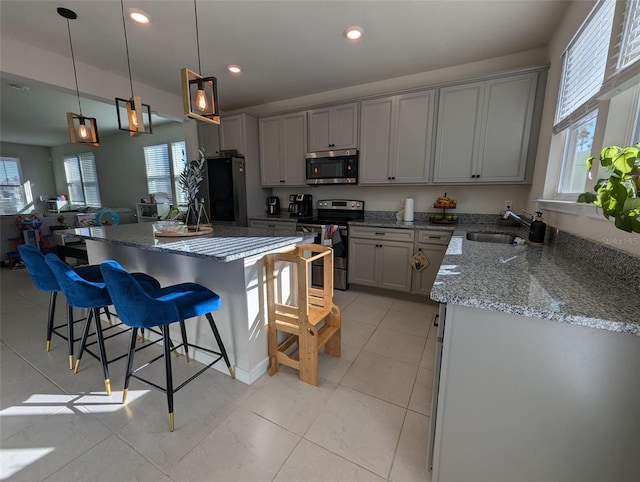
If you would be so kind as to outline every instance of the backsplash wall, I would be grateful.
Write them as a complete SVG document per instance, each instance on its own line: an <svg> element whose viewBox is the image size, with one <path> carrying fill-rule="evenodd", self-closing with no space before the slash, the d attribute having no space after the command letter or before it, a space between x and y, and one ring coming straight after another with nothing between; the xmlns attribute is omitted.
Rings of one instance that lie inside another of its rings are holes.
<svg viewBox="0 0 640 482"><path fill-rule="evenodd" d="M311 194L315 203L322 199L355 199L365 201L365 211L397 211L401 208L403 200L408 197L414 198L415 212L431 212L438 211L432 206L436 199L446 193L448 197L457 199L458 203L455 212L497 214L504 209L504 203L507 199L512 201L512 207L517 213L528 204L529 185L423 185L419 186L332 186L277 188L273 188L273 194L279 197L284 210L287 206L289 193L300 193Z"/></svg>

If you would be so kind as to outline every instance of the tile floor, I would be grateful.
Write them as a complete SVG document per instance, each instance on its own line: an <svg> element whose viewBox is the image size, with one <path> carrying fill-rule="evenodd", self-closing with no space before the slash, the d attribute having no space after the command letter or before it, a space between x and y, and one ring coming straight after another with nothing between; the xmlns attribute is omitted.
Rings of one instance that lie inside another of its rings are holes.
<svg viewBox="0 0 640 482"><path fill-rule="evenodd" d="M132 380L126 407L120 404L125 359L110 364L113 394L107 397L97 359L85 355L77 375L67 368L66 341L54 336L50 353L45 352L45 326L49 295L35 290L26 270L0 270L0 409L0 480L25 481L67 481L74 480L198 481L430 481L430 473L425 470L436 330L431 328L436 311L435 304L355 291L336 292L336 300L343 310L342 358L323 357L320 361L320 385L315 387L299 382L295 371L284 366L273 378L265 374L250 387L211 369L175 395L175 433L168 432L165 395ZM184 357L173 358L174 377L186 377L197 363L186 364ZM107 344L108 353L124 352L127 336L116 336ZM162 361L149 367L160 381L164 379ZM57 306L57 321L65 321L63 297Z"/></svg>

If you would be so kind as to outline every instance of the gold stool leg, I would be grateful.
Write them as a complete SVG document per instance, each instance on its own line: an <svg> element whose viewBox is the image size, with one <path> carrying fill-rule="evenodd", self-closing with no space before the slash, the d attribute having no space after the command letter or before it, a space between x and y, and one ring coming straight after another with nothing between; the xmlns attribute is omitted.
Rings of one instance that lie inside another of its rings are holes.
<svg viewBox="0 0 640 482"><path fill-rule="evenodd" d="M170 413L169 414L169 431L172 432L174 431L174 413L172 412Z"/></svg>

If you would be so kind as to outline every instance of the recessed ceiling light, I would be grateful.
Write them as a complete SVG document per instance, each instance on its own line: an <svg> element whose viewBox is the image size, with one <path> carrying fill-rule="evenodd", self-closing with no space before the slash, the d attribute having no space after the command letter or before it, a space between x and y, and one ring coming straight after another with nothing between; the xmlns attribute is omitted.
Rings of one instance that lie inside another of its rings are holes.
<svg viewBox="0 0 640 482"><path fill-rule="evenodd" d="M229 65L226 68L229 72L233 74L237 74L241 73L242 70L240 66L233 64Z"/></svg>
<svg viewBox="0 0 640 482"><path fill-rule="evenodd" d="M128 9L129 17L135 22L141 24L145 24L145 25L150 23L150 16L145 12L139 9L135 8Z"/></svg>
<svg viewBox="0 0 640 482"><path fill-rule="evenodd" d="M363 29L357 26L354 26L347 28L344 33L344 35L347 39L352 40L357 40L361 38L363 34Z"/></svg>

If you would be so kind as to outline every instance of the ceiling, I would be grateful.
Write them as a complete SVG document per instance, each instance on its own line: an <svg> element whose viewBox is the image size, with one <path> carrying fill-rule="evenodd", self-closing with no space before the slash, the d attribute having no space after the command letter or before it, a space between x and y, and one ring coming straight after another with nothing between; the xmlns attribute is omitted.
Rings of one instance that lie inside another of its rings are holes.
<svg viewBox="0 0 640 482"><path fill-rule="evenodd" d="M242 1L198 0L197 5L202 74L217 76L221 110L229 111L286 99L483 60L546 46L569 2L555 0L346 1ZM69 57L69 40L65 20L56 13L56 7L67 7L78 13L78 20L71 20L71 32L76 60L128 78L120 0L0 0L0 30L3 36ZM151 24L143 27L127 20L127 33L134 81L177 95L181 90L179 71L183 66L198 71L195 28L194 2L190 0L125 0L124 8L140 8L151 16ZM3 73L1 135L4 141L24 143L24 131L31 131L30 144L51 145L68 143L65 113L77 104L76 96L59 92L52 95L50 86L40 82L25 82L30 91L21 91L7 85L16 81ZM117 124L114 105L82 100L84 113L97 118L102 136ZM351 24L364 28L364 37L356 42L347 41L342 33ZM232 76L224 67L229 64L239 64L243 69L242 75ZM78 82L82 85L82 71L78 71ZM144 99L144 90L137 90L136 94Z"/></svg>

